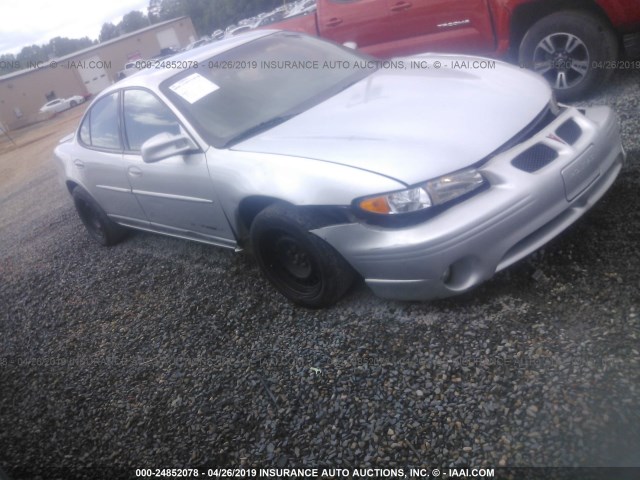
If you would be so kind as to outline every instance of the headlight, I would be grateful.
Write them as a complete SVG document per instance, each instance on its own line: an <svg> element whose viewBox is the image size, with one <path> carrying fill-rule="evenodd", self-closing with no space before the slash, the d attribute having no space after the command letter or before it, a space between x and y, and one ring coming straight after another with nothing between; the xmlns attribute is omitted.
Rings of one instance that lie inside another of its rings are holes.
<svg viewBox="0 0 640 480"><path fill-rule="evenodd" d="M434 179L420 185L404 190L376 196L369 197L356 201L357 206L366 212L387 215L394 215L421 211L431 207L444 204L472 192L485 184L485 180L481 173L474 169L467 169Z"/></svg>

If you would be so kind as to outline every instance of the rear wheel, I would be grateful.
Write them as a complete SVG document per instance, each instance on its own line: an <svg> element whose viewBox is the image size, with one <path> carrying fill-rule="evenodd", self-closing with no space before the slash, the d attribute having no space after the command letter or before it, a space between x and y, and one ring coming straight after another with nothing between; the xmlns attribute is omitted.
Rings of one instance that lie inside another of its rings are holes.
<svg viewBox="0 0 640 480"><path fill-rule="evenodd" d="M319 308L329 306L337 302L346 292L352 284L356 275L352 268L333 247L309 231L332 223L321 215L306 213L286 204L274 204L257 215L251 226L251 240L255 256L263 273L280 292L294 303L310 308Z"/></svg>
<svg viewBox="0 0 640 480"><path fill-rule="evenodd" d="M603 64L616 59L618 50L616 37L607 24L595 16L587 13L575 11L565 11L556 13L543 18L534 24L525 35L520 46L519 53L520 65L531 69L545 77L554 90L559 100L574 100L599 87L612 73L611 69L603 68Z"/></svg>
<svg viewBox="0 0 640 480"><path fill-rule="evenodd" d="M75 107L77 104L78 103L74 100L71 100L70 105L70 107Z"/></svg>
<svg viewBox="0 0 640 480"><path fill-rule="evenodd" d="M112 221L98 204L85 190L80 187L76 187L73 191L72 195L76 209L80 218L91 237L103 246L108 246L113 245L119 242L126 236L127 230L121 226Z"/></svg>

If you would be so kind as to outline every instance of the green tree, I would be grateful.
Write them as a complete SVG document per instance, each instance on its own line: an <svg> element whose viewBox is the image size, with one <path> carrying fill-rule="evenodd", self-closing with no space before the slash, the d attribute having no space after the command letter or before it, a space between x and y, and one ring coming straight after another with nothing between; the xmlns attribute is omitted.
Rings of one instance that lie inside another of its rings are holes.
<svg viewBox="0 0 640 480"><path fill-rule="evenodd" d="M18 60L14 54L10 53L8 54L4 54L0 55L0 76L5 75L11 73L20 69L20 65Z"/></svg>
<svg viewBox="0 0 640 480"><path fill-rule="evenodd" d="M182 16L187 15L187 6L189 2L186 0L160 0L158 10L158 16L161 21L169 20L178 17Z"/></svg>
<svg viewBox="0 0 640 480"><path fill-rule="evenodd" d="M118 25L119 31L123 34L130 33L145 27L149 26L149 21L146 15L139 11L135 10L126 14Z"/></svg>
<svg viewBox="0 0 640 480"><path fill-rule="evenodd" d="M35 64L39 62L46 62L49 58L49 54L48 49L43 46L38 45L34 45L28 46L23 47L16 57L19 61L23 67L27 65L31 65Z"/></svg>
<svg viewBox="0 0 640 480"><path fill-rule="evenodd" d="M103 42L119 37L120 33L117 26L110 22L108 22L103 24L99 35L99 41Z"/></svg>
<svg viewBox="0 0 640 480"><path fill-rule="evenodd" d="M78 39L72 39L65 37L55 37L49 41L47 51L51 53L53 57L61 57L89 47L93 45L93 41L87 37L85 37Z"/></svg>
<svg viewBox="0 0 640 480"><path fill-rule="evenodd" d="M151 23L154 24L159 22L160 18L161 0L150 0L147 10L148 17Z"/></svg>

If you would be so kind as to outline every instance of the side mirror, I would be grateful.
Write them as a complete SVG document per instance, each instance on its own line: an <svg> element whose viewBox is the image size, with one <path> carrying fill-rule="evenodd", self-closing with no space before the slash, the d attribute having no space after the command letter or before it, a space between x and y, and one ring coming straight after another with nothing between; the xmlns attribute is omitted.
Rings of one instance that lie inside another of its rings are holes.
<svg viewBox="0 0 640 480"><path fill-rule="evenodd" d="M185 134L178 134L176 135L165 132L154 136L144 142L141 148L141 155L145 163L154 163L170 157L192 153L200 150L192 139Z"/></svg>
<svg viewBox="0 0 640 480"><path fill-rule="evenodd" d="M346 41L348 42L343 43L343 46L348 48L351 49L356 50L358 46L356 42L350 41Z"/></svg>

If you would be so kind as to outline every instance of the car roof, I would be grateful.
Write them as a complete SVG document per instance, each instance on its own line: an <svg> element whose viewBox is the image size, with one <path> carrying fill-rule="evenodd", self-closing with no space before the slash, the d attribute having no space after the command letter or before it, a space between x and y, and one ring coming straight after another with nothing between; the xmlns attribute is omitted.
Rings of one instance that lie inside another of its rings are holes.
<svg viewBox="0 0 640 480"><path fill-rule="evenodd" d="M175 55L161 61L180 62L192 61L201 63L216 55L223 53L236 47L277 32L279 30L256 30L239 36L221 40L196 49L192 49ZM97 97L101 97L124 87L146 87L154 89L166 79L171 77L180 71L179 69L163 68L148 68L140 71L120 81L104 90Z"/></svg>

